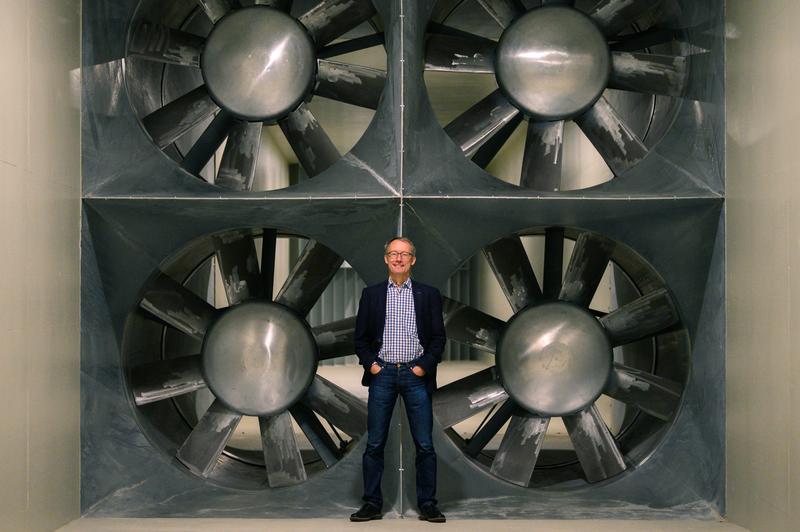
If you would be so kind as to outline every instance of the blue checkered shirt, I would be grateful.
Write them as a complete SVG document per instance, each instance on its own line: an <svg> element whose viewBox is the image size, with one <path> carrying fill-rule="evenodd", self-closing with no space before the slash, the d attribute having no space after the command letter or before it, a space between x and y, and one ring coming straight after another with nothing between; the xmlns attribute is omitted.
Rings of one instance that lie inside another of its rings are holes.
<svg viewBox="0 0 800 532"><path fill-rule="evenodd" d="M389 279L387 287L386 310L386 318L383 335L383 342L378 355L382 360L391 363L400 363L409 362L422 355L423 349L418 338L411 280L410 278L398 287Z"/></svg>

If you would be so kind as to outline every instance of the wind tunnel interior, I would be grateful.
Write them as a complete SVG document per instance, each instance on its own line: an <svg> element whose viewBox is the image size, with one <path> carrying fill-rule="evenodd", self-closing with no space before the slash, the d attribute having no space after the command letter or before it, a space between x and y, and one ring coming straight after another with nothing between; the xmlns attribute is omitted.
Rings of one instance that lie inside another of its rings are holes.
<svg viewBox="0 0 800 532"><path fill-rule="evenodd" d="M420 257L414 276L443 290L448 343L434 405L441 507L452 517L716 518L724 512L724 226L722 1L385 0L133 1L84 1L82 313L82 512L94 516L345 516L360 500L366 397L352 353L353 318L361 288L386 277L379 255L384 241L400 232L414 240ZM396 515L413 514L413 445L399 407L387 452L386 509Z"/></svg>

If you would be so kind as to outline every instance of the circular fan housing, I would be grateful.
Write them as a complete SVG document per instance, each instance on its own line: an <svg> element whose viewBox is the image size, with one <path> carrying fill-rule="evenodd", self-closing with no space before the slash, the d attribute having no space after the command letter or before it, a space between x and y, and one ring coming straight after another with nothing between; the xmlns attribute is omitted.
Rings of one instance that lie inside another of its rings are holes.
<svg viewBox="0 0 800 532"><path fill-rule="evenodd" d="M298 484L338 463L367 428L367 408L363 400L334 382L340 375L327 370L325 361L352 355L355 316L347 317L348 309L327 309L334 292L341 296L343 284L351 287L355 298L363 283L350 268L341 268L344 259L320 242L266 228L230 230L198 238L164 261L142 288L138 308L129 314L125 327L122 355L130 397L139 425L151 443L196 477L237 489L279 488Z"/></svg>
<svg viewBox="0 0 800 532"><path fill-rule="evenodd" d="M233 191L274 190L295 184L289 168L296 162L302 169L297 178L315 177L336 163L357 142L376 113L387 76L383 37L371 0L296 2L285 1L245 2L178 0L141 0L128 28L123 85L140 124L152 143L184 171L222 189Z"/></svg>
<svg viewBox="0 0 800 532"><path fill-rule="evenodd" d="M313 85L316 67L314 46L309 35L296 19L278 10L262 6L253 6L230 13L216 24L208 38L201 59L201 70L209 92L217 104L240 118L251 121L273 121L293 110L307 97Z"/></svg>
<svg viewBox="0 0 800 532"><path fill-rule="evenodd" d="M440 125L467 158L494 176L525 189L555 192L590 188L628 173L646 158L651 149L670 131L684 100L702 98L702 91L691 90L690 75L698 69L689 66L694 57L701 66L706 55L685 44L678 32L659 29L674 26L668 14L656 10L660 2L598 2L591 0L568 2L482 2L457 0L439 0L426 32L425 79L431 103Z"/></svg>
<svg viewBox="0 0 800 532"><path fill-rule="evenodd" d="M574 9L559 7L549 7L530 11L511 24L502 35L496 51L496 77L499 86L510 100L529 117L544 120L560 120L577 116L594 104L606 88L610 72L611 60L608 44L596 25L585 15Z"/></svg>
<svg viewBox="0 0 800 532"><path fill-rule="evenodd" d="M614 479L647 460L677 418L688 376L691 348L688 333L665 280L639 254L622 243L596 233L564 227L549 227L497 239L456 274L443 300L444 321L451 351L458 342L460 351L444 356L456 378L438 389L433 398L434 415L460 451L483 466L496 478L521 486L537 488L568 488ZM493 274L495 291L480 285Z"/></svg>

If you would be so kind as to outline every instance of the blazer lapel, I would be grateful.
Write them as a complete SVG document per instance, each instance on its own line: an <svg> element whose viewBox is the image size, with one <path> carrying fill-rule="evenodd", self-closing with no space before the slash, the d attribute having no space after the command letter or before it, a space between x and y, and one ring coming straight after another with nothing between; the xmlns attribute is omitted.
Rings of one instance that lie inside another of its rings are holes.
<svg viewBox="0 0 800 532"><path fill-rule="evenodd" d="M421 335L423 330L422 325L425 321L422 319L423 307L423 294L421 289L416 287L412 285L413 291L413 297L415 314L417 329L417 333L421 340Z"/></svg>
<svg viewBox="0 0 800 532"><path fill-rule="evenodd" d="M377 318L377 325L378 333L376 337L379 341L382 340L383 336L386 318L387 285L384 283L382 290L379 290L379 295L377 303L378 307L376 314Z"/></svg>

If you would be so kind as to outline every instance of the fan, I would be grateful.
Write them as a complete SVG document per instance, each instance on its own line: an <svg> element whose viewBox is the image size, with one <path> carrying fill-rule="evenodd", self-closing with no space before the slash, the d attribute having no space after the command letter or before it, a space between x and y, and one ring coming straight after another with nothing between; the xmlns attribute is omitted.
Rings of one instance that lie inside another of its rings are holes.
<svg viewBox="0 0 800 532"><path fill-rule="evenodd" d="M297 17L291 15L292 0L258 0L239 3L226 0L197 0L191 14L177 24L176 6L140 7L140 16L130 29L127 56L133 67L126 70L129 89L139 95L141 123L156 145L179 161L182 168L198 176L227 139L217 170L209 179L216 185L227 190L250 190L253 186L263 126L277 123L307 176L314 177L339 159L339 152L307 104L314 95L370 109L376 110L386 78L386 71L355 64L333 61L329 58L382 44L383 33L370 34L331 44L335 40L376 15L370 0L323 0ZM155 71L139 60L161 64L162 68Z"/></svg>
<svg viewBox="0 0 800 532"><path fill-rule="evenodd" d="M675 32L647 30L631 34L634 23L655 12L663 2L650 0L601 0L585 12L577 8L583 2L559 1L528 2L534 7L528 11L520 0L478 0L463 3L441 0L452 13L458 6L467 11L473 30L490 24L502 30L497 40L435 22L429 23L426 53L426 69L430 71L492 75L498 88L444 126L446 132L468 157L483 168L487 167L523 121L527 120L519 183L521 187L545 191L557 191L571 188L563 182L564 139L579 141L578 133L571 134L570 122L574 122L615 176L619 176L640 162L648 154L648 147L637 132L648 133L655 110L654 104L643 106L630 98L643 95L685 97L691 62L706 60L706 52L687 56L649 53L649 48L670 43L675 37Z"/></svg>
<svg viewBox="0 0 800 532"><path fill-rule="evenodd" d="M489 464L491 474L522 487L530 484L551 418L562 418L586 481L596 482L612 478L643 458L643 451L625 453L618 440L624 431L630 436L624 447L633 450L640 440L652 442L656 430L633 437L636 422L662 428L672 421L680 403L686 376L680 368L688 352L688 344L679 352L658 349L658 339L672 344L676 335L683 335L680 317L667 288L642 260L625 247L595 233L579 232L571 256L562 278L565 229L554 227L544 230L543 282L540 286L519 235L502 238L482 250L515 315L506 323L474 307L447 298L443 307L448 339L494 354L494 365L441 387L434 396L434 413L446 430L493 406L493 411L466 442L458 442L466 455L476 458L507 423L505 434ZM610 263L615 266L637 294L607 314L588 307ZM596 403L602 394L622 402L630 409L626 416L629 426L615 437L606 424ZM630 366L615 347L643 341L652 354L647 358L636 357Z"/></svg>
<svg viewBox="0 0 800 532"><path fill-rule="evenodd" d="M320 417L352 437L358 437L366 429L366 406L363 401L316 373L319 361L352 354L354 317L312 328L304 320L343 262L338 255L317 241L309 241L277 295L272 299L277 237L277 231L266 228L261 236L261 268L254 234L240 231L213 236L205 245L211 244L229 306L219 310L185 285L160 271L145 288L139 306L165 330L202 343L201 352L185 356L155 356L155 360L130 362L129 384L135 403L141 409L153 403L168 403L208 387L214 400L176 450L176 458L194 474L209 477L243 415L258 416L266 475L271 488L303 483L308 476L292 427L293 417L326 468L339 461L343 449L336 445L320 421ZM160 431L172 430L160 415L155 418Z"/></svg>

